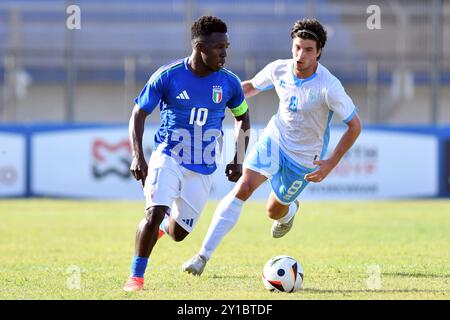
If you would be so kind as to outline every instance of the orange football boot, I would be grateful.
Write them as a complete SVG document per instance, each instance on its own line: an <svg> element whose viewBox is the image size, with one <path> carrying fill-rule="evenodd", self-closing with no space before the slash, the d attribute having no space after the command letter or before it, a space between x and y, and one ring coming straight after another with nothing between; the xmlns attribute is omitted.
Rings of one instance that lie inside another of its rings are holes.
<svg viewBox="0 0 450 320"><path fill-rule="evenodd" d="M129 276L128 280L124 287L123 288L124 291L129 292L138 291L143 290L144 286L144 278L138 277Z"/></svg>

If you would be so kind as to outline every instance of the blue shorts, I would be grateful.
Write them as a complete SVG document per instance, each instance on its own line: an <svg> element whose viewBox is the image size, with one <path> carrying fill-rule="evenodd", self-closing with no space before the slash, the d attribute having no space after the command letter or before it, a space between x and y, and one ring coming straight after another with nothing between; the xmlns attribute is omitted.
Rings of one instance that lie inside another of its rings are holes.
<svg viewBox="0 0 450 320"><path fill-rule="evenodd" d="M287 155L266 135L263 135L254 146L244 161L244 167L257 172L265 176L269 179L271 186L276 198L281 204L288 205L294 201L308 184L309 182L304 179L305 175L315 170L315 168L307 168L297 163Z"/></svg>

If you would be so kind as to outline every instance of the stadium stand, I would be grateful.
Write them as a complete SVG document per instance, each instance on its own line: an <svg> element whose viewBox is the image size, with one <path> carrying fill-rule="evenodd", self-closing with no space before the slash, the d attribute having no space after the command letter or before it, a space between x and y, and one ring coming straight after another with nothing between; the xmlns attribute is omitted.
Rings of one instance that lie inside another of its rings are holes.
<svg viewBox="0 0 450 320"><path fill-rule="evenodd" d="M428 123L430 119L430 68L432 60L432 39L431 6L420 0L377 1L382 13L382 29L370 31L366 26L368 1L330 0L267 0L235 1L177 0L167 1L159 0L145 1L141 0L119 1L83 0L75 2L81 7L81 29L70 31L66 28L66 8L72 1L57 1L5 0L0 3L0 62L0 84L4 90L0 102L0 119L4 121L66 121L64 107L66 96L69 60L72 55L76 76L74 121L119 122L126 120L132 100L152 72L159 66L173 59L190 54L189 29L190 21L203 14L216 14L228 22L231 45L227 67L234 71L243 79L247 79L273 59L290 57L290 29L294 21L305 16L315 16L327 26L330 36L321 62L340 78L358 106L365 122L392 123ZM7 96L7 61L13 61L18 74L15 78L27 84L25 92L12 100L16 108L11 112L11 97ZM266 112L254 112L253 121L265 122L276 109L276 98L273 92L259 96L250 103ZM444 41L441 80L444 84L441 89L441 101L447 101L450 96L450 44ZM450 29L450 1L444 1L443 20L443 39L449 38ZM450 122L450 110L442 104L440 121Z"/></svg>

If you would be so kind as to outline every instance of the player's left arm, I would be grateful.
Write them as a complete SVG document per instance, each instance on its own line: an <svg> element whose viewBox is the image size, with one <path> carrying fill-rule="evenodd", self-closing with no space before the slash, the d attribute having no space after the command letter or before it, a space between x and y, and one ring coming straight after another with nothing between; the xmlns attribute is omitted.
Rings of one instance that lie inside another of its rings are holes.
<svg viewBox="0 0 450 320"><path fill-rule="evenodd" d="M327 159L321 160L316 160L312 163L318 166L317 170L314 171L308 174L304 177L306 181L315 182L319 182L325 179L332 170L338 164L341 159L345 154L351 147L357 139L361 131L362 125L359 117L356 112L354 116L350 121L347 122L348 127L346 131L341 138L334 151L331 157Z"/></svg>
<svg viewBox="0 0 450 320"><path fill-rule="evenodd" d="M239 115L235 115L235 131L236 153L232 161L226 167L225 173L229 181L237 182L242 175L242 169L243 163L248 146L250 138L250 120L248 108L246 108L245 113ZM245 105L246 106L245 99L244 101Z"/></svg>

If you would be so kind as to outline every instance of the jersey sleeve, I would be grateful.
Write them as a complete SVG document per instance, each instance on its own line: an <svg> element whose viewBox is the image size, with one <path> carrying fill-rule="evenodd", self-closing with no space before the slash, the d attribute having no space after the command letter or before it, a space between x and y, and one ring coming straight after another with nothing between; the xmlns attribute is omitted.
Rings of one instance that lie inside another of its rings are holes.
<svg viewBox="0 0 450 320"><path fill-rule="evenodd" d="M248 108L242 88L241 83L239 79L233 77L231 82L233 93L232 97L231 97L227 103L227 107L228 106L235 117L239 117L247 112Z"/></svg>
<svg viewBox="0 0 450 320"><path fill-rule="evenodd" d="M135 100L135 104L140 105L138 106L149 114L156 108L160 101L163 97L164 83L166 77L160 73L160 69L152 75L147 83L142 90L139 95Z"/></svg>
<svg viewBox="0 0 450 320"><path fill-rule="evenodd" d="M351 98L348 96L339 80L335 78L330 82L330 86L326 92L326 99L328 106L329 110L336 112L343 122L347 123L353 118L357 111L357 109L354 104Z"/></svg>
<svg viewBox="0 0 450 320"><path fill-rule="evenodd" d="M260 71L251 79L251 82L254 88L260 90L260 91L264 91L272 89L274 86L274 81L272 72L275 62L272 62L267 65Z"/></svg>

